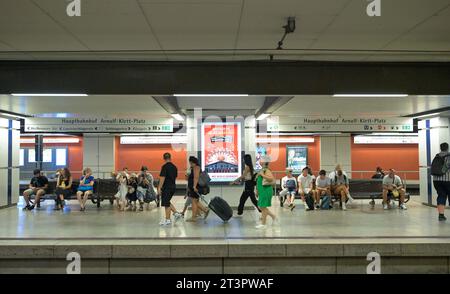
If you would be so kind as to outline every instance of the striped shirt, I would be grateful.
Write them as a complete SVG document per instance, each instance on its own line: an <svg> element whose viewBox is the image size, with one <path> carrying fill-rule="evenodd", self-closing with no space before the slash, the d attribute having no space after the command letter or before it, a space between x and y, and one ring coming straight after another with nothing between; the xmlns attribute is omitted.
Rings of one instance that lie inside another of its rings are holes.
<svg viewBox="0 0 450 294"><path fill-rule="evenodd" d="M440 152L439 155L442 156L449 155L445 157L445 164L447 167L447 171L444 175L440 176L433 176L433 181L441 181L450 182L450 156L450 152Z"/></svg>

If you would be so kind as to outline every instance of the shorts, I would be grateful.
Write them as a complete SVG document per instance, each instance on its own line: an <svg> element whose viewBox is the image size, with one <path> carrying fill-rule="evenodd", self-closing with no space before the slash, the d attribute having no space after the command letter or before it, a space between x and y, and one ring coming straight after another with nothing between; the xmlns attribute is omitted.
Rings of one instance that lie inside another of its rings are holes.
<svg viewBox="0 0 450 294"><path fill-rule="evenodd" d="M309 195L312 196L312 191L310 190L309 192L303 191L301 191L298 193L301 194L301 192L303 192L304 195L307 196Z"/></svg>
<svg viewBox="0 0 450 294"><path fill-rule="evenodd" d="M294 196L296 195L296 191L294 190L290 191L287 189L283 189L280 193L279 195L282 197L290 196Z"/></svg>
<svg viewBox="0 0 450 294"><path fill-rule="evenodd" d="M79 192L84 192L82 193L90 191L94 192L93 191L93 187L91 186L79 186L77 190Z"/></svg>
<svg viewBox="0 0 450 294"><path fill-rule="evenodd" d="M450 202L450 182L446 181L433 181L434 188L436 189L438 195L437 200L437 205L446 205L448 199L449 204Z"/></svg>
<svg viewBox="0 0 450 294"><path fill-rule="evenodd" d="M188 197L195 198L193 199L198 199L200 198L200 194L199 194L192 189L189 189L188 192Z"/></svg>
<svg viewBox="0 0 450 294"><path fill-rule="evenodd" d="M161 206L166 207L170 207L172 198L175 193L175 189L165 189L161 191Z"/></svg>
<svg viewBox="0 0 450 294"><path fill-rule="evenodd" d="M333 194L336 195L340 195L341 191L344 189L346 189L346 186L344 185L339 185L333 189Z"/></svg>
<svg viewBox="0 0 450 294"><path fill-rule="evenodd" d="M71 189L68 189L56 188L55 193L56 197L57 196L63 195L64 198L66 198L70 196L72 192Z"/></svg>
<svg viewBox="0 0 450 294"><path fill-rule="evenodd" d="M29 194L29 196L35 196L36 192L35 194L33 189L28 189L23 192ZM42 188L38 188L37 191L42 190L43 190L45 195L46 191L46 190Z"/></svg>

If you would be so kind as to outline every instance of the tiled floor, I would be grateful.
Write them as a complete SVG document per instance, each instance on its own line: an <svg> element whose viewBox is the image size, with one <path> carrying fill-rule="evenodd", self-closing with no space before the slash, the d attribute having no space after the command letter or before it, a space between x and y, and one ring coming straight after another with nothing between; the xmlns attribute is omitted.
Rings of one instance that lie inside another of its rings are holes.
<svg viewBox="0 0 450 294"><path fill-rule="evenodd" d="M270 225L264 230L255 229L259 216L253 209L245 210L243 217L235 217L225 224L212 212L206 221L200 220L195 224L182 221L168 227L160 227L158 223L163 213L162 209L152 206L151 210L140 212L119 212L105 201L99 210L91 203L85 212L79 212L79 206L74 202L63 212L53 210L53 201L48 200L44 202L41 210L22 211L21 207L8 208L0 210L0 239L18 238L69 239L178 239L247 239L251 240L272 238L281 239L290 239L303 238L307 239L384 238L450 238L450 221L446 223L438 223L435 209L410 200L407 211L396 209L383 211L379 202L373 210L366 201L357 201L346 211L337 210L323 211L305 211L300 203L293 212L285 208L280 208L274 197L273 208L281 221L278 225ZM182 197L175 197L176 206L182 209L184 201Z"/></svg>

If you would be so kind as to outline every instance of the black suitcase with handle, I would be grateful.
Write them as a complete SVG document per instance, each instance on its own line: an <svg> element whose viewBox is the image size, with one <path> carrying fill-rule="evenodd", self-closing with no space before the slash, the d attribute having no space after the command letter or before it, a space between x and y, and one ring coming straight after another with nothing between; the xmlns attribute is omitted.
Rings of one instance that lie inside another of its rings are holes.
<svg viewBox="0 0 450 294"><path fill-rule="evenodd" d="M232 217L233 213L232 209L226 201L220 197L213 197L209 203L208 206L211 210L225 222L226 222Z"/></svg>

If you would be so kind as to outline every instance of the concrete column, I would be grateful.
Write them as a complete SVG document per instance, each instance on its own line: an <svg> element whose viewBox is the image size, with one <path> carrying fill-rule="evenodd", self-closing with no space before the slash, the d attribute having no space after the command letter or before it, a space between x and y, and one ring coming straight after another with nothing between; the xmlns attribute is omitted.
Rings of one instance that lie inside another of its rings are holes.
<svg viewBox="0 0 450 294"><path fill-rule="evenodd" d="M201 149L200 125L197 120L202 118L201 112L196 114L192 113L189 113L186 120L187 130L187 161L189 156L194 156L199 157L199 153ZM245 119L242 131L241 133L243 137L242 147L244 152L252 155L254 161L255 158L256 146L256 121L254 115ZM231 206L236 207L239 203L240 196L244 187L240 186L231 186L227 184L213 184L211 187L211 191L208 197L219 196L225 199ZM246 206L252 206L251 200L247 200Z"/></svg>
<svg viewBox="0 0 450 294"><path fill-rule="evenodd" d="M254 164L256 152L256 120L254 116L250 116L245 119L244 124L244 142L243 146L245 153L246 154L250 154L252 157Z"/></svg>
<svg viewBox="0 0 450 294"><path fill-rule="evenodd" d="M14 205L18 203L19 195L19 166L20 134L20 122L18 121L0 118L0 136L2 139L2 144L0 144L0 207L4 207Z"/></svg>
<svg viewBox="0 0 450 294"><path fill-rule="evenodd" d="M327 170L327 173L333 171L338 163L342 166L343 170L347 172L350 179L351 177L350 170L351 172L351 139L352 139L350 134L343 134L341 135L331 135L333 136L324 135L320 137L320 161L321 169Z"/></svg>
<svg viewBox="0 0 450 294"><path fill-rule="evenodd" d="M99 178L109 178L111 171L115 170L115 135L104 135L84 134L83 147L83 168L90 167L93 171L94 177Z"/></svg>
<svg viewBox="0 0 450 294"><path fill-rule="evenodd" d="M419 167L420 189L420 198L422 203L430 205L436 205L436 200L437 194L432 183L432 178L430 174L430 169L431 163L436 153L440 152L440 144L444 142L450 143L450 119L447 117L439 117L420 121L419 122L418 126L419 130Z"/></svg>

